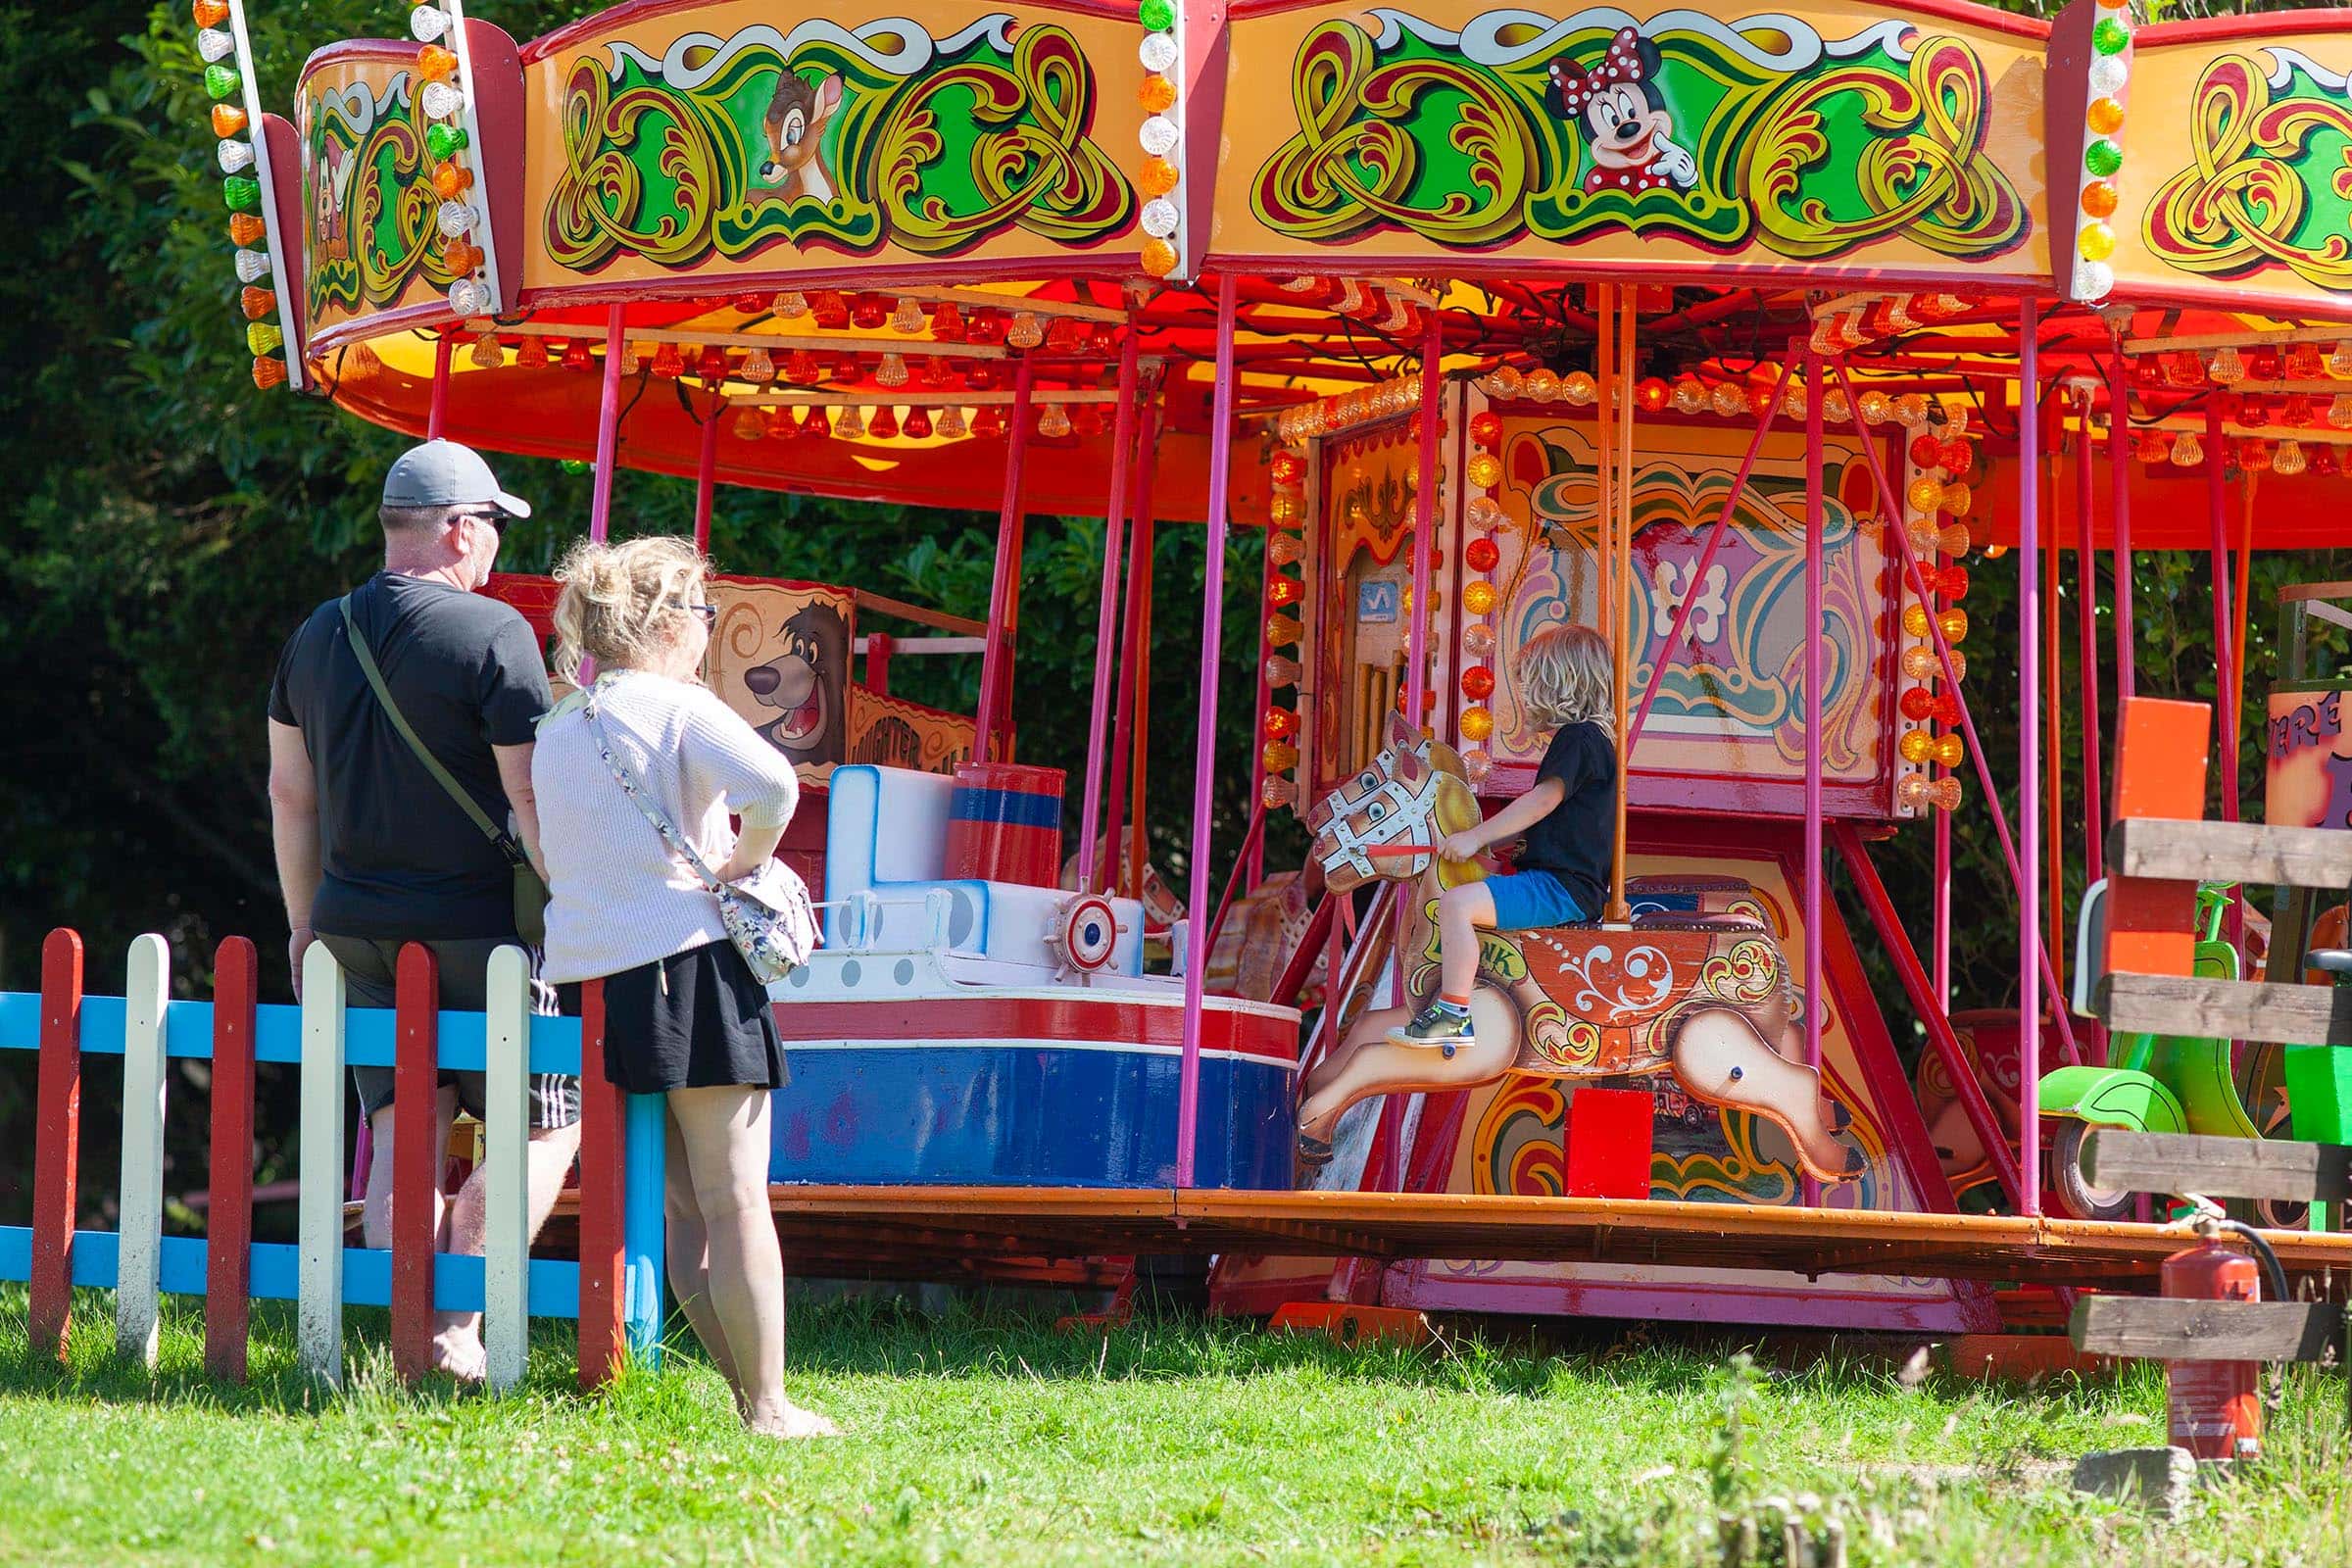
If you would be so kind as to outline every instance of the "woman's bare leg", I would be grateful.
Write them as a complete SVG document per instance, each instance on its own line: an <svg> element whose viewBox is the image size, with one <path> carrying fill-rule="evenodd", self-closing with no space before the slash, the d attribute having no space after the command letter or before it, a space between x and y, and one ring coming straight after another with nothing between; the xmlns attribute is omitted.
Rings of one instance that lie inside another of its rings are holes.
<svg viewBox="0 0 2352 1568"><path fill-rule="evenodd" d="M694 1200L707 1235L709 1294L732 1361L748 1426L775 1436L833 1435L833 1424L793 1405L784 1396L785 1307L781 1254L767 1199L766 1176L770 1155L769 1113L771 1092L763 1088L717 1087L670 1091L667 1097L691 1172Z"/></svg>
<svg viewBox="0 0 2352 1568"><path fill-rule="evenodd" d="M739 1414L745 1409L735 1364L710 1298L708 1236L696 1199L692 1171L675 1116L664 1116L666 1156L664 1205L668 1281L697 1338L726 1381Z"/></svg>

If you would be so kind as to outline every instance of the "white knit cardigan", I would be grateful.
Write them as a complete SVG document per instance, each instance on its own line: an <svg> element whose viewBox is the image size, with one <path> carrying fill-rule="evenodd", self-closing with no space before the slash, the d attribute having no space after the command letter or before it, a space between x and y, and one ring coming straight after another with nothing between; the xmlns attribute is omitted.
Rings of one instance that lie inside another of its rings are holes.
<svg viewBox="0 0 2352 1568"><path fill-rule="evenodd" d="M543 975L552 984L608 976L726 937L715 900L681 858L672 853L604 764L580 696L566 697L540 725L531 765L550 893ZM715 871L733 852L730 811L748 827L776 827L788 821L798 802L798 782L791 762L710 690L643 671L614 671L600 678L597 689L605 733L652 800Z"/></svg>

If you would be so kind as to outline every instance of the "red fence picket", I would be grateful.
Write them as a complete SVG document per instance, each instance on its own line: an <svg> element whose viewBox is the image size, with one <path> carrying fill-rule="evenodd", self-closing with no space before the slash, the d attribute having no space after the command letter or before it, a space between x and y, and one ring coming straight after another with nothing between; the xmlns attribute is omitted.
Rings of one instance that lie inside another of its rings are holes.
<svg viewBox="0 0 2352 1568"><path fill-rule="evenodd" d="M436 1237L439 1227L439 1185L444 1152L437 1147L438 1114L437 1017L439 992L437 956L421 944L410 943L399 952L396 974L394 1131L390 1149L378 1152L392 1160L390 1342L396 1372L406 1381L416 1382L430 1371Z"/></svg>
<svg viewBox="0 0 2352 1568"><path fill-rule="evenodd" d="M76 1207L80 1076L79 1028L83 980L82 939L70 929L50 932L43 946L33 1213L29 1277L28 1351L64 1359L70 1324L72 1246Z"/></svg>
<svg viewBox="0 0 2352 1568"><path fill-rule="evenodd" d="M626 1349L624 1231L625 1175L622 1097L605 1075L605 1005L601 979L582 985L580 1200L579 1214L578 1376L582 1389L592 1389L610 1380Z"/></svg>
<svg viewBox="0 0 2352 1568"><path fill-rule="evenodd" d="M247 1376L252 1199L256 1008L258 996L258 954L250 939L229 936L217 949L212 1049L205 1357L211 1376L241 1383Z"/></svg>

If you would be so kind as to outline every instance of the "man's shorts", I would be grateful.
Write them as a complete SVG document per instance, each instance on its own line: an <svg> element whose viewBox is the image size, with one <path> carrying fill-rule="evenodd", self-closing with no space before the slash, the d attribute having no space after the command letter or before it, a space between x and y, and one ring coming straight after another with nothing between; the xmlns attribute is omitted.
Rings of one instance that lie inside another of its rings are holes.
<svg viewBox="0 0 2352 1568"><path fill-rule="evenodd" d="M1578 923L1590 918L1556 875L1537 868L1489 878L1484 884L1492 897L1495 914L1494 929L1506 932Z"/></svg>
<svg viewBox="0 0 2352 1568"><path fill-rule="evenodd" d="M396 964L403 942L320 934L319 938L345 971L348 1001L354 1005L390 1008L396 1002ZM486 967L493 952L512 943L506 939L426 940L438 960L439 1004L445 1010L479 1011L486 1007ZM529 1126L534 1131L568 1127L579 1119L579 1090L577 1077L535 1073L529 1077L527 1099ZM351 1071L364 1117L371 1118L394 1102L395 1068L354 1065ZM486 1093L484 1073L444 1069L439 1075L439 1084L456 1086L461 1106L478 1120L485 1116ZM534 1012L555 1012L552 991L534 979Z"/></svg>

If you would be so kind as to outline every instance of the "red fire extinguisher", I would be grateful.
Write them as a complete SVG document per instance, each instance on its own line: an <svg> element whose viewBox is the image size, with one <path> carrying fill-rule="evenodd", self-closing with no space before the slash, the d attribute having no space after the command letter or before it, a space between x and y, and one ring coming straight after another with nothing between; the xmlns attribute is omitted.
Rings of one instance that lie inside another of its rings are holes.
<svg viewBox="0 0 2352 1568"><path fill-rule="evenodd" d="M2169 1442L2202 1459L2255 1458L2260 1452L2261 1403L2258 1395L2258 1362L2180 1360L2167 1362ZM2166 1298L2251 1301L2261 1298L2256 1259L2208 1239L2194 1248L2169 1255L2161 1265L2161 1293Z"/></svg>

